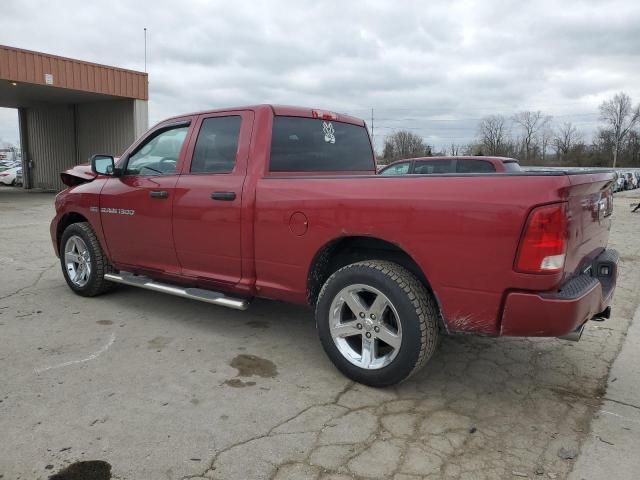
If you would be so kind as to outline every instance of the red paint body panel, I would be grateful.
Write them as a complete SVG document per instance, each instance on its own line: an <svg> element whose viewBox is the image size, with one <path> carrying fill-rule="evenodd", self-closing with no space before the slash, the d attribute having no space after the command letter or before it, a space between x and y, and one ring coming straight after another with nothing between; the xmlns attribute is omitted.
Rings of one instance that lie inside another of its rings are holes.
<svg viewBox="0 0 640 480"><path fill-rule="evenodd" d="M179 272L180 270L173 241L171 219L172 204L170 200L175 194L175 188L179 175L153 177L129 176L108 179L101 191L99 204L102 227L110 254L110 259L114 264L134 266L158 271ZM150 198L151 191L168 191L169 199ZM133 214L109 213L114 209L133 212Z"/></svg>
<svg viewBox="0 0 640 480"><path fill-rule="evenodd" d="M564 274L539 275L523 274L513 271L513 263L524 222L532 205L550 203L567 197L571 188L566 176L532 176L406 177L362 177L261 179L257 186L255 234L258 241L255 251L258 291L263 295L277 298L285 291L289 301L303 302L306 298L306 281L311 262L318 251L329 241L346 236L372 236L398 245L419 264L438 298L450 331L465 331L471 326L474 331L490 334L498 333L499 310L503 295L509 289L548 291L560 284ZM301 237L289 235L289 218L296 210L305 213L309 220L309 232ZM598 236L603 248L606 243L606 234Z"/></svg>
<svg viewBox="0 0 640 480"><path fill-rule="evenodd" d="M603 292L602 284L598 282L575 298L571 299L560 299L554 296L534 293L514 292L508 294L504 306L500 335L511 336L563 336L575 331L588 320L605 309L611 302L617 279L617 269L612 282L612 288L607 292Z"/></svg>
<svg viewBox="0 0 640 480"><path fill-rule="evenodd" d="M92 182L68 189L60 195L51 231L68 211L91 215L91 221L116 268L141 272L184 284L212 286L240 295L265 297L299 303L307 303L309 273L317 254L332 241L349 236L373 237L397 245L415 261L431 284L449 332L472 332L491 335L555 335L574 326L580 317L608 303L599 290L569 303L553 302L546 298L605 249L611 220L600 213L601 198L613 179L611 174L469 174L384 177L375 175L373 161L371 171L269 174L268 167L274 114L313 118L313 109L263 105L193 114L168 120L154 128L187 119L192 123L180 156L177 175L162 177L98 177ZM554 274L527 274L514 271L514 262L527 217L535 206L566 201L568 216L568 237L565 270ZM241 114L242 120L235 170L227 174L190 174L190 163L199 128L205 117ZM135 209L135 216L91 213L90 208L98 205L102 208ZM148 190L160 186L171 193L167 200L149 199ZM236 193L234 201L218 202L211 200L211 193L219 191ZM336 120L364 126L363 121L339 114ZM134 145L120 159L121 166Z"/></svg>
<svg viewBox="0 0 640 480"><path fill-rule="evenodd" d="M173 204L173 238L183 275L204 279L232 286L240 281L242 273L241 228L243 186L245 182L252 128L241 129L235 168L229 173L190 173L190 161L186 161L177 184ZM237 196L234 201L216 201L211 198L213 192L231 192ZM240 115L244 125L253 125L254 112L231 112L235 115ZM205 118L227 116L229 112L203 115L198 120L195 128L197 132ZM190 159L198 136L193 135L187 149L187 158Z"/></svg>
<svg viewBox="0 0 640 480"><path fill-rule="evenodd" d="M96 208L99 203L99 195L102 188L107 179L106 177L102 177L88 183L80 184L70 189L65 190L59 193L55 199L55 203L56 215L49 226L55 253L59 254L58 235L58 225L65 216L72 213L80 215L86 219L95 232L103 248L107 254L109 253L106 244L103 232L98 208ZM73 195L67 194L72 191Z"/></svg>
<svg viewBox="0 0 640 480"><path fill-rule="evenodd" d="M62 182L69 186L74 186L83 183L89 182L93 180L97 177L97 174L92 171L90 165L85 164L81 164L76 166L69 170L65 172L61 173Z"/></svg>

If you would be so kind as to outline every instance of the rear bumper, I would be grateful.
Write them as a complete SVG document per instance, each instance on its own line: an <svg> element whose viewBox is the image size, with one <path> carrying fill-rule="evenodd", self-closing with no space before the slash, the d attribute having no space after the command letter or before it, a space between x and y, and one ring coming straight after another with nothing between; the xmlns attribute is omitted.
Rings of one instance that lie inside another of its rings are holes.
<svg viewBox="0 0 640 480"><path fill-rule="evenodd" d="M500 335L509 336L533 336L554 337L566 335L580 328L584 323L603 311L610 305L616 285L618 272L618 252L610 249L602 252L592 263L591 272L576 276L561 286L557 291L544 293L518 292L510 292L506 298L502 316Z"/></svg>

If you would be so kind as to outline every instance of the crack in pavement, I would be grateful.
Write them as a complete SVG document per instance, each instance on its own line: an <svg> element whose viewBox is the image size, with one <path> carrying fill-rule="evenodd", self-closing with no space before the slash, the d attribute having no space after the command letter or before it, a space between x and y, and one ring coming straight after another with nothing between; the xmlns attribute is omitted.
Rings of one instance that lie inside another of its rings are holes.
<svg viewBox="0 0 640 480"><path fill-rule="evenodd" d="M39 283L44 275L50 270L54 267L60 265L59 260L57 262L41 270L38 274L35 280L29 285L20 288L12 293L0 296L0 301L8 298L13 297L28 289L33 288Z"/></svg>
<svg viewBox="0 0 640 480"><path fill-rule="evenodd" d="M496 339L473 337L445 338L443 347L423 372L393 389L378 390L350 383L330 401L313 404L273 426L264 433L234 444L216 453L207 470L196 476L183 477L212 479L253 478L265 480L351 478L407 479L412 478L481 479L512 478L514 470L534 477L542 472L564 479L571 470L575 460L559 458L560 449L579 451L581 443L589 434L590 419L602 404L609 370L625 334L589 327L579 345L551 339ZM621 315L614 320L622 324L630 322L628 314L634 310L640 285L639 279L626 277L633 301L618 310Z"/></svg>
<svg viewBox="0 0 640 480"><path fill-rule="evenodd" d="M350 383L330 401L313 404L273 426L264 433L234 444L216 453L206 470L198 475L183 477L212 479L249 478L280 480L288 478L328 478L346 475L350 478L430 478L511 478L513 470L535 476L542 470L564 478L572 468L573 460L564 460L557 455L560 448L579 450L580 444L588 434L590 418L602 403L606 377L623 335L593 329L587 332L580 347L559 340L541 339L493 339L472 337L446 338L443 347L424 371L409 382L388 390L378 390Z"/></svg>
<svg viewBox="0 0 640 480"><path fill-rule="evenodd" d="M602 400L607 401L621 405L629 407L640 410L640 406L622 401L617 400L607 397L603 397Z"/></svg>
<svg viewBox="0 0 640 480"><path fill-rule="evenodd" d="M451 480L513 478L514 471L532 478L567 478L575 460L559 458L559 450L579 452L583 441L590 436L590 420L594 414L617 415L601 410L605 397L606 380L639 300L640 272L630 260L621 270L612 317L606 327L590 322L579 344L552 339L490 338L471 337L445 338L442 346L425 369L401 385L387 389L369 389L338 376L322 379L324 389L310 379L301 394L284 378L294 368L307 375L306 359L299 357L301 364L282 366L280 379L264 379L264 388L239 392L228 389L211 392L205 377L182 375L182 366L191 370L194 356L184 360L168 355L162 359L181 368L162 377L174 389L175 413L158 413L167 423L154 430L126 431L131 440L117 444L113 440L125 430L107 430L100 445L81 428L75 430L89 452L98 452L108 441L110 457L124 459L116 466L122 478L247 479L282 480L408 479ZM612 232L612 246L628 258L638 255L632 224L618 225ZM28 441L33 441L30 427L15 426L15 421L4 422L20 434L23 470L40 460ZM152 432L159 448L176 449L158 460L141 460L144 455L127 455L144 451ZM126 423L149 402L146 395L123 401L122 418ZM61 436L70 432L57 425L55 433L37 426L40 438ZM282 405L269 404L259 421L257 409L270 398L292 400ZM64 387L42 387L59 389L58 400L65 401L65 394L77 387L65 382ZM132 352L137 343L144 344L143 334L128 336ZM237 405L221 405L221 401L249 394ZM147 306L134 310L141 318L154 317ZM36 294L43 290L43 270L33 285ZM164 328L175 319L168 315L152 325ZM7 303L14 305L39 298L31 294ZM197 390L201 411L187 402ZM23 415L25 410L18 410L8 399L0 405ZM22 320L11 326L18 334L24 335ZM211 413L231 413L220 423ZM194 324L185 323L180 326L192 336ZM272 347L280 348L293 340L292 336ZM94 434L109 423L88 428ZM197 366L207 372L212 360ZM149 388L148 382L124 388ZM227 357L213 357L213 361L226 362ZM60 414L44 410L51 419ZM201 457L202 464L187 460ZM126 314L133 312L120 303ZM141 461L129 463L128 458L137 458ZM212 407L204 412L203 402ZM198 470L199 475L182 475ZM311 341L311 334L301 341Z"/></svg>
<svg viewBox="0 0 640 480"><path fill-rule="evenodd" d="M282 434L273 434L274 430L288 423L293 421L312 409L316 407L335 405L339 400L343 394L347 392L355 383L351 381L345 385L345 387L336 394L333 401L313 404L305 408L296 414L282 421L271 428L267 432L233 444L221 450L215 454L207 469L202 474L189 475L182 477L182 480L192 479L206 477L208 472L215 469L215 464L218 458L225 453L235 448L240 447L257 440L274 436L283 435L287 435L286 433ZM295 432L298 433L306 433L304 432Z"/></svg>

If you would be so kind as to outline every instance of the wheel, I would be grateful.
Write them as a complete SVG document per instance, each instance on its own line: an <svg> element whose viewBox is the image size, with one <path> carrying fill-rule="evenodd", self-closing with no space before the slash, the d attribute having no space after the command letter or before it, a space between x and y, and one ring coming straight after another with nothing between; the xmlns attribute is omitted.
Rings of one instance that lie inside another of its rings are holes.
<svg viewBox="0 0 640 480"><path fill-rule="evenodd" d="M334 273L323 286L319 295L315 312L318 331L323 348L336 367L348 377L360 383L376 387L390 386L405 380L422 367L436 350L439 338L438 321L440 314L433 298L418 279L404 267L389 261L369 260L345 266Z"/></svg>
<svg viewBox="0 0 640 480"><path fill-rule="evenodd" d="M74 292L82 296L91 297L101 294L112 288L113 284L104 279L104 274L113 270L102 249L95 234L87 222L70 224L62 234L61 243L60 258L63 274L68 285Z"/></svg>

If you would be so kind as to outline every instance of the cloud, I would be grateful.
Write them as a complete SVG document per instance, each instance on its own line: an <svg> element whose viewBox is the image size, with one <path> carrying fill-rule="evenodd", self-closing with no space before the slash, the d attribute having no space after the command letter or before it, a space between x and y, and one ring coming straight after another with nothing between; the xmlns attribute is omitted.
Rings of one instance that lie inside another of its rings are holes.
<svg viewBox="0 0 640 480"><path fill-rule="evenodd" d="M438 146L472 141L478 117L498 112L507 116L522 109L541 110L561 121L578 120L588 137L597 126L597 106L602 100L623 89L639 102L640 3L633 1L550 1L513 2L506 0L431 2L415 1L321 2L276 0L249 2L191 0L182 2L113 0L108 2L68 1L63 8L53 2L4 1L0 43L134 69L143 69L143 26L149 29L150 121L193 110L266 102L315 106L369 118L373 107L379 142L384 134L406 126ZM6 116L0 112L0 138L10 129Z"/></svg>

